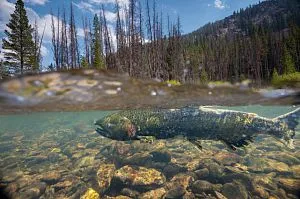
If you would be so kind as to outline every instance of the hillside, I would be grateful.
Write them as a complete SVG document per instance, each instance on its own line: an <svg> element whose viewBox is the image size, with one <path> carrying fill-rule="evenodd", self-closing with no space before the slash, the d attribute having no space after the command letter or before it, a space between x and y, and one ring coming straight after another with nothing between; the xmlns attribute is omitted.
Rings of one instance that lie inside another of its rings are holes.
<svg viewBox="0 0 300 199"><path fill-rule="evenodd" d="M194 74L193 79L201 78L201 74L211 80L239 81L245 78L250 78L255 80L259 84L270 81L274 72L277 71L280 75L300 71L300 2L296 0L268 0L238 11L222 20L210 23L195 31L183 37L186 50L186 56L189 60L191 73Z"/></svg>
<svg viewBox="0 0 300 199"><path fill-rule="evenodd" d="M299 26L300 24L300 1L294 0L268 0L260 3L256 5L251 5L245 9L242 9L233 13L232 15L227 17L222 20L217 21L206 25L187 35L188 36L221 36L230 35L232 36L237 34L246 36L253 34L256 28L261 27L270 31L274 32L283 30L289 27L289 23L293 23Z"/></svg>

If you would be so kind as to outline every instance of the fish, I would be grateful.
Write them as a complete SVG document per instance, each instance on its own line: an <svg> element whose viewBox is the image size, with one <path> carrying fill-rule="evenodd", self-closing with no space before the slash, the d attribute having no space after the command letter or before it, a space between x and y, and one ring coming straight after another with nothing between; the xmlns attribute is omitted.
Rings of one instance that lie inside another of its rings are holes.
<svg viewBox="0 0 300 199"><path fill-rule="evenodd" d="M294 149L293 141L296 127L299 123L300 113L300 107L289 113L273 118L268 118L252 113L223 109L208 106L202 106L198 107L187 107L176 109L143 109L125 110L113 113L100 119L95 122L97 132L101 135L108 138L119 141L157 139L164 139L173 138L177 136L182 136L202 150L201 140L212 140L221 141L234 150L238 148L246 146L253 142L255 137L260 134L265 134L270 135L278 139L290 149Z"/></svg>

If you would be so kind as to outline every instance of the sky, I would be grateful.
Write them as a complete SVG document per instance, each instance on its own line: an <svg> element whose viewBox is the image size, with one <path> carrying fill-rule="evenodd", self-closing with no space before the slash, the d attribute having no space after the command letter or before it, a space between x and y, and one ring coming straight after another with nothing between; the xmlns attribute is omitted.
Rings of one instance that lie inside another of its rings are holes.
<svg viewBox="0 0 300 199"><path fill-rule="evenodd" d="M114 5L115 0L33 0L24 0L25 5L28 17L31 24L36 20L39 28L39 32L42 33L45 27L45 33L41 51L42 51L43 58L42 65L47 66L53 62L53 56L51 42L51 9L53 12L56 21L58 19L55 17L58 7L62 10L65 6L67 13L70 9L70 2L73 4L75 13L76 25L78 28L78 35L81 53L83 54L83 40L82 17L85 16L91 19L95 13L99 13L100 6L104 4L106 11L106 16L113 36L115 20ZM169 15L171 19L175 21L178 15L180 17L182 34L185 34L193 31L210 22L222 19L230 15L235 11L253 4L257 4L260 0L156 0L158 12L162 11L162 12L165 17ZM5 37L4 30L7 29L6 25L10 19L10 15L14 10L14 4L17 0L0 0L0 52L0 59L3 59L2 40ZM128 0L118 0L121 5L128 5ZM140 0L144 9L146 0ZM151 6L153 1L154 0L149 0Z"/></svg>

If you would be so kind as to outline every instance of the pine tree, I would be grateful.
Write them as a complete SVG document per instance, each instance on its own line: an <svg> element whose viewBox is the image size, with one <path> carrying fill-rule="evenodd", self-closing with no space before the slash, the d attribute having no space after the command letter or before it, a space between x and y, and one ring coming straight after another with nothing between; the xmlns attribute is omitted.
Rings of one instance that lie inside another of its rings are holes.
<svg viewBox="0 0 300 199"><path fill-rule="evenodd" d="M293 73L296 72L295 63L293 60L293 59L290 53L286 47L285 46L284 51L282 62L284 70L284 73L287 74Z"/></svg>
<svg viewBox="0 0 300 199"><path fill-rule="evenodd" d="M206 84L208 81L208 75L205 69L206 68L203 68L200 75L200 79L201 83Z"/></svg>
<svg viewBox="0 0 300 199"><path fill-rule="evenodd" d="M104 66L101 54L101 43L100 36L101 38L100 31L100 23L97 15L95 14L93 22L93 27L94 31L93 36L93 44L92 48L93 62L93 66L96 68L104 68Z"/></svg>
<svg viewBox="0 0 300 199"><path fill-rule="evenodd" d="M89 66L88 62L86 58L87 57L81 56L80 61L80 66L83 68L88 68Z"/></svg>
<svg viewBox="0 0 300 199"><path fill-rule="evenodd" d="M8 39L3 39L3 43L2 48L7 51L3 53L6 60L4 63L21 70L20 71L23 75L23 69L32 69L32 61L33 53L35 52L34 47L34 43L32 38L32 34L33 30L29 23L25 8L24 9L24 4L22 0L17 0L15 6L15 10L13 14L11 14L11 18L7 26L11 30L5 30L5 33Z"/></svg>

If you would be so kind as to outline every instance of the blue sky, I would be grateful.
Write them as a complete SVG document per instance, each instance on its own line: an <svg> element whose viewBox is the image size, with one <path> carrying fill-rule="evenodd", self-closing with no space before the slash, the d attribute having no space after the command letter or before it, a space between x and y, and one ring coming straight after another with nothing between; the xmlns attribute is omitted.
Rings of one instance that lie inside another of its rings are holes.
<svg viewBox="0 0 300 199"><path fill-rule="evenodd" d="M232 14L234 10L239 10L240 8L244 8L251 4L255 4L259 2L258 0L156 0L159 12L162 10L164 16L169 15L174 21L178 15L180 16L183 33L188 33L199 28L209 22L212 22L223 18ZM58 7L62 8L64 6L68 13L71 1L72 0L24 0L28 16L31 23L34 23L35 18L38 22L39 28L41 33L46 24L46 31L42 49L43 59L43 65L48 65L53 62L51 46L51 14L50 16L51 8L55 14ZM104 4L107 11L106 15L108 19L110 26L113 32L115 18L113 11L113 3L116 0L74 0L73 3L75 10L75 16L76 17L80 43L82 47L82 39L83 33L81 20L83 15L91 18L95 13L99 13L99 9L102 4ZM14 4L16 0L0 0L0 38L4 37L4 31L6 28L5 24L9 21L10 15L14 10ZM128 4L128 0L117 0L125 5ZM142 5L144 6L146 0L141 0ZM4 57L0 54L0 59ZM2 47L2 38L0 43ZM150 0L151 5L153 0Z"/></svg>

